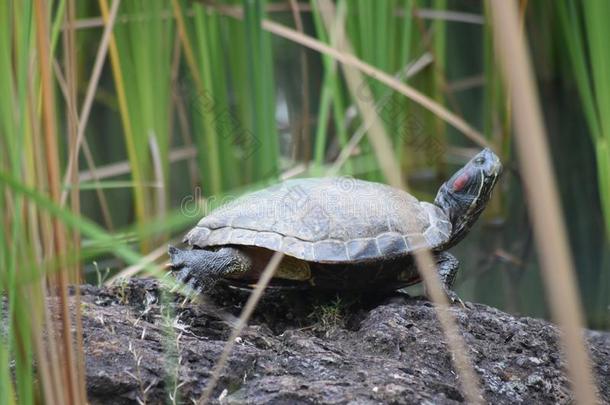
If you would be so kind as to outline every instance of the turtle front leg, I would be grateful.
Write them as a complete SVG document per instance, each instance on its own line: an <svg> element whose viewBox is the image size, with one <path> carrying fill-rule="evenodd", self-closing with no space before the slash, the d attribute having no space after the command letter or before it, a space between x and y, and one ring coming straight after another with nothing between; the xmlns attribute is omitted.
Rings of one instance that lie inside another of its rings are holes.
<svg viewBox="0 0 610 405"><path fill-rule="evenodd" d="M437 266L443 289L452 304L458 303L463 306L465 306L463 302L453 290L453 286L459 266L459 261L454 256L447 252L442 252L437 255Z"/></svg>
<svg viewBox="0 0 610 405"><path fill-rule="evenodd" d="M226 275L235 274L246 272L251 269L252 263L248 255L238 249L230 247L223 247L215 251L202 249L181 250L173 246L169 246L168 251L170 258L169 266L175 275L177 280L185 284L194 292L198 294L209 290L214 287L218 280Z"/></svg>

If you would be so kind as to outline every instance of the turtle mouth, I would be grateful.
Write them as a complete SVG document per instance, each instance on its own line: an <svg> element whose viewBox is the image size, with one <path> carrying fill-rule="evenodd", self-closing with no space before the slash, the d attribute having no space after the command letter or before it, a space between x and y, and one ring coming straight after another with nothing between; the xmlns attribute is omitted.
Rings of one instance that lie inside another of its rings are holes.
<svg viewBox="0 0 610 405"><path fill-rule="evenodd" d="M484 161L483 171L486 177L494 178L498 176L502 173L502 165L498 156L494 152L487 148L478 154L477 157L483 157ZM472 160L476 160L476 158Z"/></svg>
<svg viewBox="0 0 610 405"><path fill-rule="evenodd" d="M503 168L503 167L498 157L494 155L490 171L490 175L496 177L501 175Z"/></svg>

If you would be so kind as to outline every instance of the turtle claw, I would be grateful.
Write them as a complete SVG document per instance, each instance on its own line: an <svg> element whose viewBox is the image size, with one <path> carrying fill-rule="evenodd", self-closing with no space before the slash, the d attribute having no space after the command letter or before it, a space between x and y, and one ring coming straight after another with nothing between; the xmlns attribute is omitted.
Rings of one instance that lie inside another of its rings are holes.
<svg viewBox="0 0 610 405"><path fill-rule="evenodd" d="M176 272L175 276L176 284L171 290L172 293L178 292L185 297L185 301L187 300L194 301L200 295L209 288L208 284L214 284L209 282L202 282L197 276L196 272L189 268L185 267Z"/></svg>
<svg viewBox="0 0 610 405"><path fill-rule="evenodd" d="M184 297L180 305L181 307L185 307L187 303L196 303L200 298L204 289L202 286L198 285L194 278L188 276L190 272L186 271L186 275L182 277L176 275L176 285L169 291L178 294Z"/></svg>
<svg viewBox="0 0 610 405"><path fill-rule="evenodd" d="M465 309L467 308L465 304L454 291L450 290L446 288L443 288L445 294L449 302L449 305L458 305ZM430 301L435 301L428 294L424 294L425 298Z"/></svg>
<svg viewBox="0 0 610 405"><path fill-rule="evenodd" d="M219 279L236 268L240 271L245 264L246 258L241 257L235 250L226 248L217 251L213 251L201 249L182 250L170 245L168 248L168 254L170 257L170 261L169 265L171 272L182 286L187 295L198 295L206 292L213 288Z"/></svg>
<svg viewBox="0 0 610 405"><path fill-rule="evenodd" d="M450 303L452 305L458 304L460 306L464 309L466 309L467 308L465 304L462 299L460 299L458 295L452 290L446 289L445 292Z"/></svg>

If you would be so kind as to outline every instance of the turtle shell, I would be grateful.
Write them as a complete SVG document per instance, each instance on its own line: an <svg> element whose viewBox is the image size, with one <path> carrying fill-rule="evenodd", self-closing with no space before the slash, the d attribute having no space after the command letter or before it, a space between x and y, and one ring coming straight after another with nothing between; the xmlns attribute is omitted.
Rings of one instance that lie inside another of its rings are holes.
<svg viewBox="0 0 610 405"><path fill-rule="evenodd" d="M256 246L280 252L307 261L325 263L340 263L383 260L389 257L404 256L423 246L435 250L448 241L451 235L451 224L443 211L435 205L420 201L406 192L386 185L344 177L329 178L306 178L289 180L231 201L203 218L186 236L184 241L199 248L226 245Z"/></svg>

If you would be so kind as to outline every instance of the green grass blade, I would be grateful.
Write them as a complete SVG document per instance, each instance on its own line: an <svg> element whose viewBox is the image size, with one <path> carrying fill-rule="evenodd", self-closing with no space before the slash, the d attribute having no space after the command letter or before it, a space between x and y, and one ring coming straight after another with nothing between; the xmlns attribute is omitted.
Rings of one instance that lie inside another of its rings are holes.
<svg viewBox="0 0 610 405"><path fill-rule="evenodd" d="M36 204L38 208L61 220L64 224L73 229L76 229L85 236L94 240L100 244L108 246L108 251L113 253L129 264L134 264L138 263L142 260L141 256L128 247L121 244L117 244L117 239L113 236L105 231L93 222L82 217L78 217L72 213L69 209L64 209L60 207L46 196L35 190L26 186L20 181L12 175L6 172L0 172L0 184L9 188L14 192L26 198Z"/></svg>

